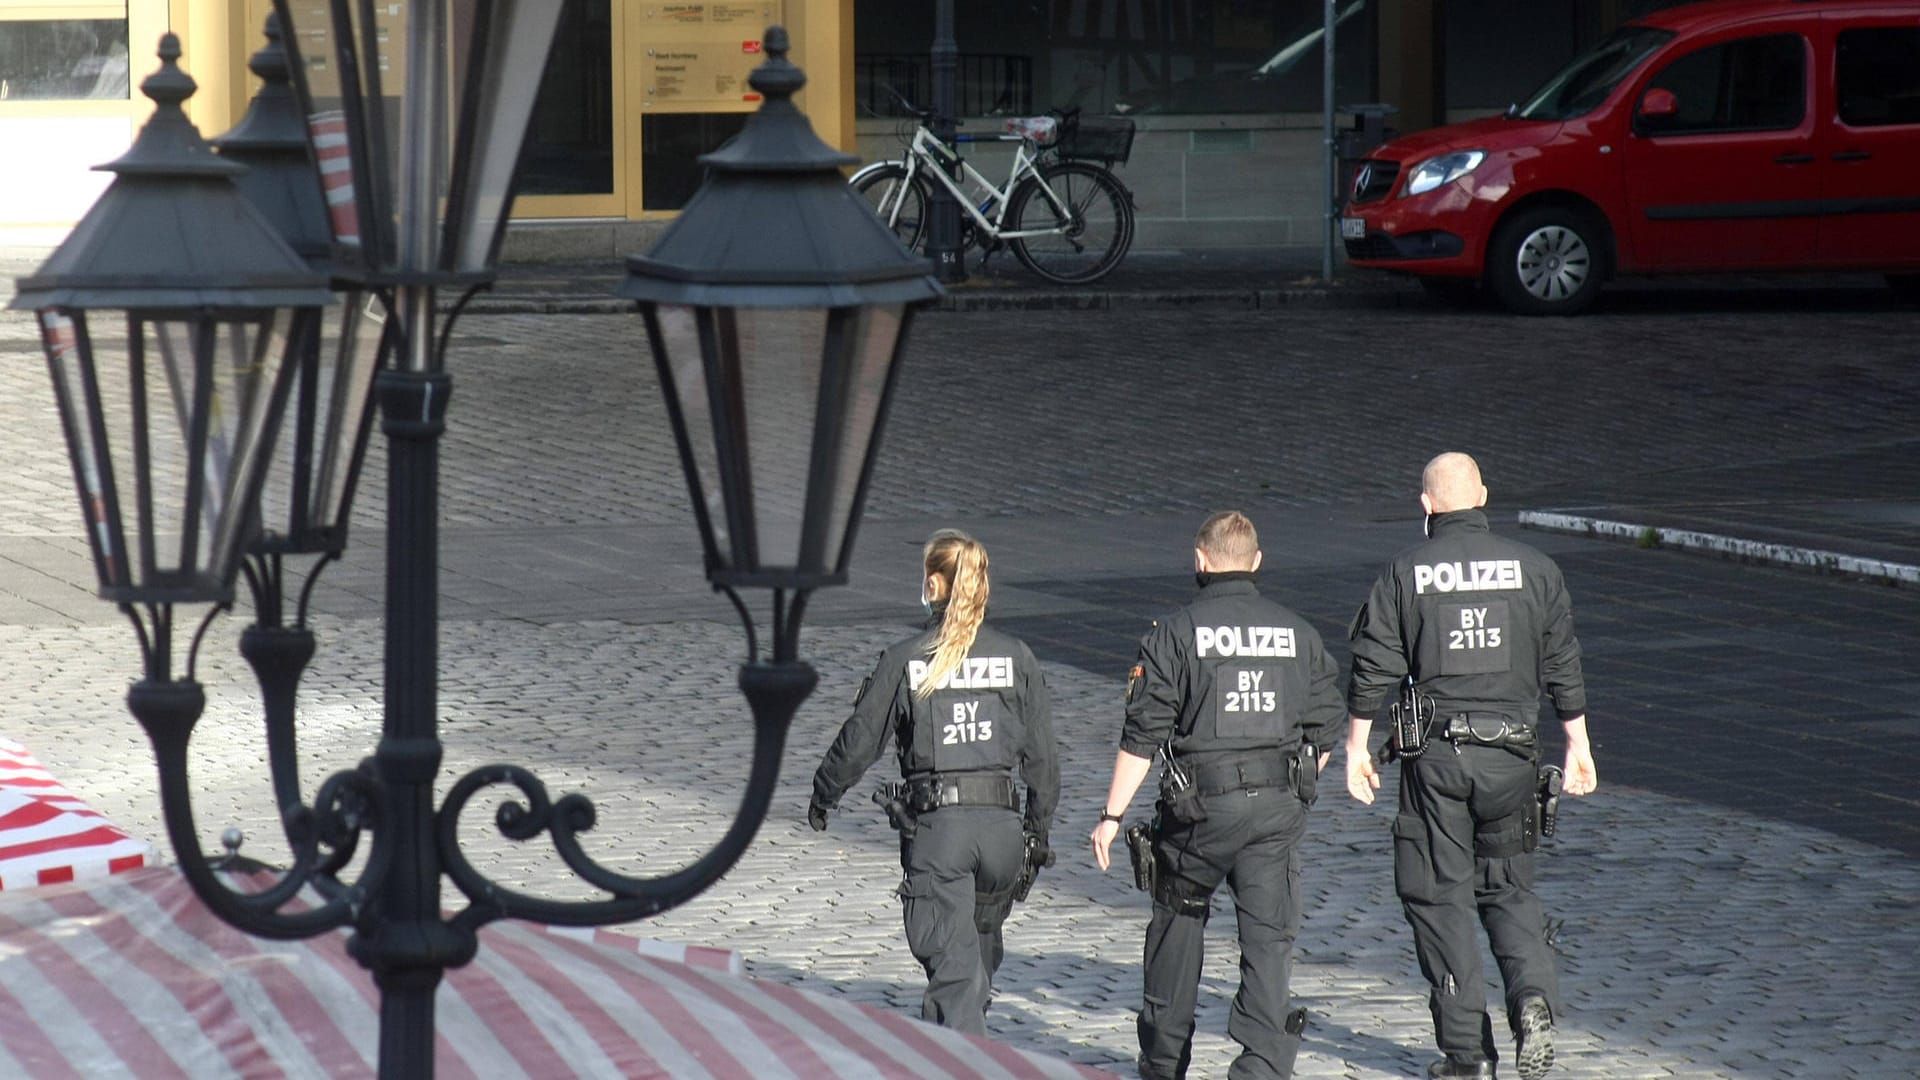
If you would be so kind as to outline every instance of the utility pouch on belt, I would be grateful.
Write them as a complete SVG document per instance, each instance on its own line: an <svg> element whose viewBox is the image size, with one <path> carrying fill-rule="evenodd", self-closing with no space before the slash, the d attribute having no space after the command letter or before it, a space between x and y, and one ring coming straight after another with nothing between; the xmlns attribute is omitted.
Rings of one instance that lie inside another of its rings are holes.
<svg viewBox="0 0 1920 1080"><path fill-rule="evenodd" d="M1175 822L1188 825L1200 823L1207 819L1207 812L1201 801L1201 791L1191 775L1177 763L1172 755L1162 752L1164 767L1160 782L1160 799L1165 813Z"/></svg>
<svg viewBox="0 0 1920 1080"><path fill-rule="evenodd" d="M1420 756L1426 749L1430 727L1434 713L1434 704L1431 698L1421 693L1409 677L1403 685L1400 700L1390 706L1389 714L1393 727L1392 745L1394 757L1410 759Z"/></svg>
<svg viewBox="0 0 1920 1080"><path fill-rule="evenodd" d="M1554 836L1557 828L1558 803L1563 790L1564 778L1563 770L1557 766L1546 766L1541 770L1538 791L1540 819L1539 834L1542 838Z"/></svg>
<svg viewBox="0 0 1920 1080"><path fill-rule="evenodd" d="M1293 778L1293 788L1296 795L1304 805L1311 806L1317 798L1317 782L1319 767L1319 752L1312 743L1303 743L1294 761Z"/></svg>
<svg viewBox="0 0 1920 1080"><path fill-rule="evenodd" d="M1156 872L1154 855L1152 850L1151 829L1147 823L1137 823L1127 828L1124 834L1134 874L1136 889L1151 893L1154 887Z"/></svg>
<svg viewBox="0 0 1920 1080"><path fill-rule="evenodd" d="M1534 757L1536 734L1533 726L1519 723L1506 716L1495 713L1464 713L1448 717L1443 723L1434 726L1438 735L1448 741L1457 750L1465 744L1502 749L1531 761Z"/></svg>

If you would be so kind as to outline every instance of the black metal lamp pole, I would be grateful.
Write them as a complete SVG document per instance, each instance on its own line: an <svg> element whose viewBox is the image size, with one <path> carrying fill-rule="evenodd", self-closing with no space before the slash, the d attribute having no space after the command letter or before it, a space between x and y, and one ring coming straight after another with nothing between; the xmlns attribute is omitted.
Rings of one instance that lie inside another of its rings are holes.
<svg viewBox="0 0 1920 1080"><path fill-rule="evenodd" d="M935 35L931 46L932 134L951 147L957 132L957 43L955 38L953 0L935 0ZM961 207L944 185L934 183L930 210L929 256L933 261L937 278L944 283L958 283L966 280ZM944 164L950 176L958 182L960 176L957 163L950 161Z"/></svg>
<svg viewBox="0 0 1920 1080"><path fill-rule="evenodd" d="M618 874L592 860L579 841L597 822L593 803L578 793L554 799L528 769L501 763L469 771L434 805L442 752L436 729L438 446L451 383L443 364L453 314L437 310L435 291L487 283L511 203L517 154L561 0L479 0L450 168L440 154L446 27L436 5L410 5L409 100L401 105L409 161L393 202L377 64L362 64L355 45L374 42L371 0L336 2L334 92L317 97L305 83L287 10L279 10L327 204L336 279L367 290L384 305L386 366L373 381L389 449L384 735L371 759L325 780L310 806L298 801L290 707L275 777L292 865L263 893L230 889L201 848L187 770L187 745L205 699L191 672L206 621L194 635L184 680L171 675L174 604L229 604L243 546L264 521L258 498L289 396L303 379L319 388L320 279L234 185L235 162L213 157L178 107L193 85L174 65L178 42L163 39L164 69L143 86L160 106L132 151L111 167L122 177L13 302L37 311L103 595L135 617L148 672L128 698L155 747L168 837L194 890L222 919L254 935L296 939L351 925L350 952L372 973L381 995L380 1076L394 1080L433 1076L434 992L446 969L471 960L481 925L506 916L592 926L647 917L695 897L736 863L766 816L790 719L816 680L797 652L802 613L813 589L843 582L909 320L940 288L846 184L839 169L852 160L821 144L790 100L803 81L779 26L764 35L768 61L751 79L765 101L738 138L703 160L712 176L649 256L631 258L621 294L639 301L691 493L710 580L733 599L746 623L749 656L739 679L755 717L755 751L742 807L718 844L688 867L651 879ZM288 525L252 542L264 630L282 620L278 556L296 550L337 551L357 452L351 406L319 424L320 395L301 395L293 427ZM548 834L565 865L610 898L564 903L490 882L460 851L458 825L468 803L494 784L515 789L494 815L502 835L520 842ZM114 383L88 314L105 308L126 312L125 388ZM771 590L771 659L762 661L754 622L738 588ZM365 380L334 367L330 385L350 400ZM443 915L443 876L467 899L465 908ZM356 876L348 876L363 832L372 838ZM342 330L333 346L357 357L354 334ZM305 885L319 888L321 904L293 903ZM190 252L155 237L201 237ZM252 128L224 149L247 153Z"/></svg>

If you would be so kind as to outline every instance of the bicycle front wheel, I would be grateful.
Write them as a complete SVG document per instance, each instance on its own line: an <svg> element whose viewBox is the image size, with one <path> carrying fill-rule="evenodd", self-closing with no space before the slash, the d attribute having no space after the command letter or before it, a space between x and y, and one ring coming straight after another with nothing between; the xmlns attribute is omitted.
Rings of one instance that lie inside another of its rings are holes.
<svg viewBox="0 0 1920 1080"><path fill-rule="evenodd" d="M910 251L922 252L926 238L927 207L930 201L930 191L926 181L918 175L910 178L904 165L893 163L864 172L854 178L853 184L878 215Z"/></svg>
<svg viewBox="0 0 1920 1080"><path fill-rule="evenodd" d="M1127 192L1108 170L1087 162L1065 161L1043 166L1038 179L1029 177L1013 192L1003 231L1032 234L1009 237L1009 245L1020 262L1042 278L1066 285L1092 282L1112 271L1131 245L1134 226L1133 208Z"/></svg>

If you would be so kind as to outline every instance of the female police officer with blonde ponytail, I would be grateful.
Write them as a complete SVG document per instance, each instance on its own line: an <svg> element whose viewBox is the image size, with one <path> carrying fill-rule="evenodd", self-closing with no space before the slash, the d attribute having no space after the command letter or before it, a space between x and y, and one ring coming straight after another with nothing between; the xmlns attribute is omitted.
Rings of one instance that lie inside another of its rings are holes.
<svg viewBox="0 0 1920 1080"><path fill-rule="evenodd" d="M976 540L956 530L940 530L924 545L922 599L931 614L926 629L887 648L856 698L854 708L814 776L808 820L816 831L826 827L827 813L880 755L892 731L904 781L888 812L902 831L904 923L908 944L928 975L922 1018L965 1032L982 1034L991 981L1002 957L1001 931L1026 866L1050 862L1047 833L1058 800L1059 776L1048 694L1037 663L1027 645L984 624L989 590L987 552ZM1027 790L1023 809L1014 775L1017 768Z"/></svg>

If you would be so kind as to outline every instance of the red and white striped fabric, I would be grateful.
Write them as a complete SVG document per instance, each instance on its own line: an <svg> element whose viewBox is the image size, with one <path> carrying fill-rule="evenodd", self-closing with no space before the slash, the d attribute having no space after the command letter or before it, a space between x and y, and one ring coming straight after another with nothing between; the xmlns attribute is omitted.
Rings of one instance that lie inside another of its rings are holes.
<svg viewBox="0 0 1920 1080"><path fill-rule="evenodd" d="M304 942L266 941L236 931L207 911L175 869L145 869L89 885L77 884L0 897L0 1077L337 1078L374 1076L378 1047L378 1000L370 977L344 951L344 931ZM604 931L584 935L505 921L484 928L476 961L448 973L437 995L436 1072L452 1080L549 1080L556 1077L716 1080L844 1078L1099 1078L1110 1074L922 1023L905 1016L730 973L733 962L690 950L688 964L657 958Z"/></svg>
<svg viewBox="0 0 1920 1080"><path fill-rule="evenodd" d="M90 880L156 863L152 846L127 834L66 790L20 743L0 737L0 892L68 882Z"/></svg>
<svg viewBox="0 0 1920 1080"><path fill-rule="evenodd" d="M631 951L641 955L739 975L744 974L744 962L741 954L734 950L695 945L688 945L636 937L598 928L546 926L547 933L621 951Z"/></svg>
<svg viewBox="0 0 1920 1080"><path fill-rule="evenodd" d="M328 110L309 116L311 138L335 240L342 245L359 246L360 240L348 128L344 110Z"/></svg>

